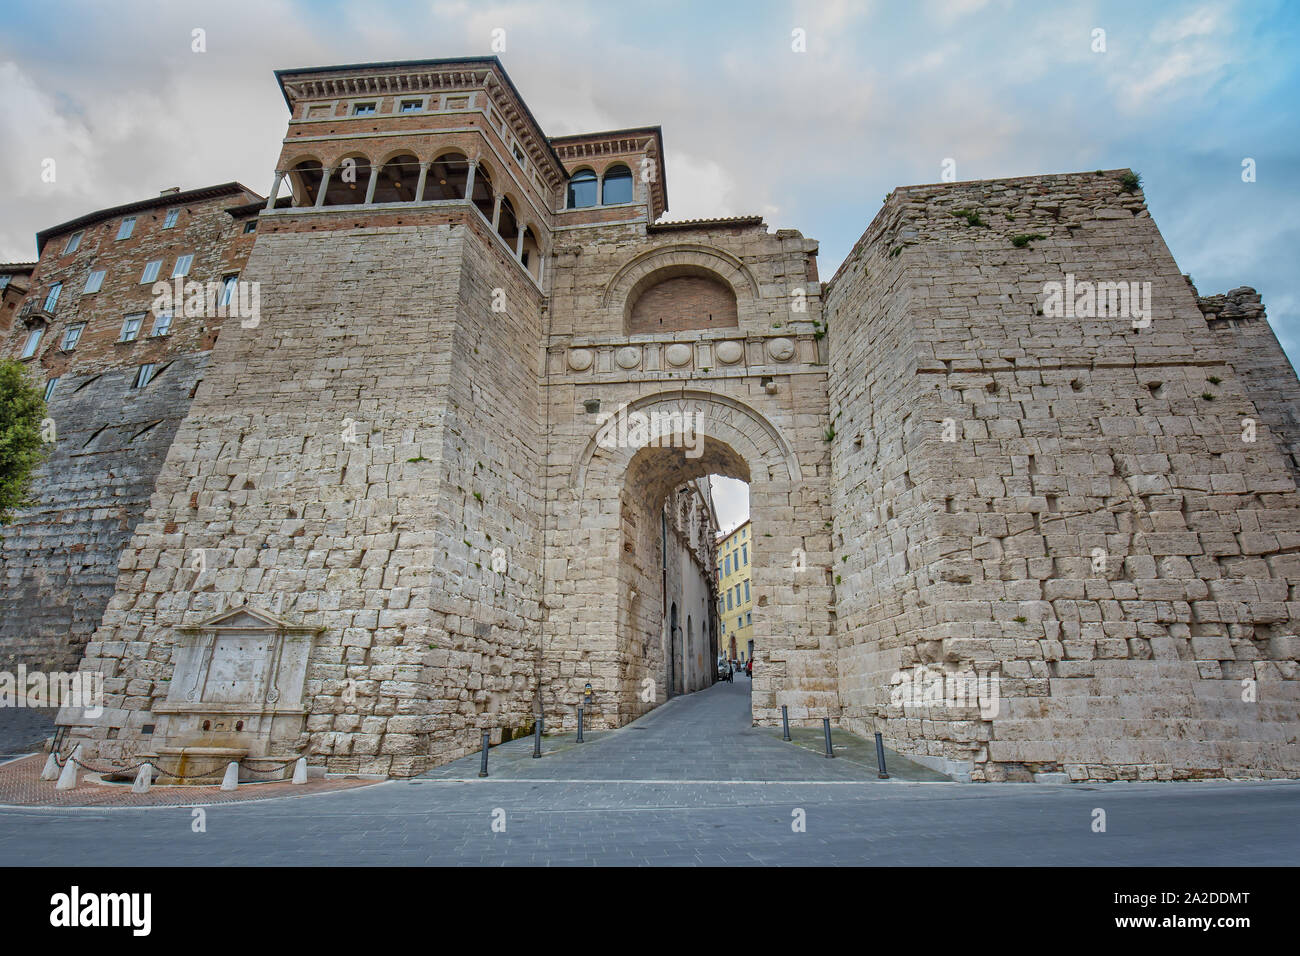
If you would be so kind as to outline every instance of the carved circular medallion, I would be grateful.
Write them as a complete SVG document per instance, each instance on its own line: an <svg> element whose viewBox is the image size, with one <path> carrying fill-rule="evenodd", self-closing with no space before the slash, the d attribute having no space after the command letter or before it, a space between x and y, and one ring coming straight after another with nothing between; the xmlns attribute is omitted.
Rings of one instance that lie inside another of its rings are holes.
<svg viewBox="0 0 1300 956"><path fill-rule="evenodd" d="M570 350L568 354L568 365L571 370L578 371L584 371L591 367L594 358L594 354L590 349L581 348Z"/></svg>
<svg viewBox="0 0 1300 956"><path fill-rule="evenodd" d="M741 342L735 341L725 341L718 344L716 351L717 356L720 363L729 365L737 362L743 357L743 346Z"/></svg>
<svg viewBox="0 0 1300 956"><path fill-rule="evenodd" d="M633 369L639 366L641 361L641 352L639 348L628 346L619 349L615 354L615 361L622 369Z"/></svg>
<svg viewBox="0 0 1300 956"><path fill-rule="evenodd" d="M770 357L775 360L782 362L787 361L794 355L795 347L794 342L787 338L777 338L767 342L767 350Z"/></svg>
<svg viewBox="0 0 1300 956"><path fill-rule="evenodd" d="M675 367L680 367L690 363L692 356L692 350L690 346L678 343L668 346L665 352L666 361L671 365Z"/></svg>

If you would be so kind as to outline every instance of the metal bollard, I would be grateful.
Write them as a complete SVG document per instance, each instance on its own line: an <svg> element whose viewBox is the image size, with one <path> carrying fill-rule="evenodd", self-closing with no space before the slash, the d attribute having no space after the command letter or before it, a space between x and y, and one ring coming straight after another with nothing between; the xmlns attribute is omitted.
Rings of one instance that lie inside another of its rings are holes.
<svg viewBox="0 0 1300 956"><path fill-rule="evenodd" d="M478 776L481 778L489 776L488 767L490 740L490 731L486 731L482 734L481 757L481 767Z"/></svg>
<svg viewBox="0 0 1300 956"><path fill-rule="evenodd" d="M582 706L578 706L577 711L577 742L580 743L584 742L583 731L583 717L584 711Z"/></svg>
<svg viewBox="0 0 1300 956"><path fill-rule="evenodd" d="M829 718L823 718L823 722L825 741L825 756L828 758L834 758Z"/></svg>
<svg viewBox="0 0 1300 956"><path fill-rule="evenodd" d="M890 778L886 770L885 758L881 732L874 733L875 738L878 766L878 779L884 779Z"/></svg>
<svg viewBox="0 0 1300 956"><path fill-rule="evenodd" d="M539 758L542 756L541 745L541 740L543 729L543 718L539 715L535 724L534 743L534 751L532 755L533 758Z"/></svg>
<svg viewBox="0 0 1300 956"><path fill-rule="evenodd" d="M791 738L789 730L788 713L787 705L782 705L781 709L782 713L783 727L783 741L791 741Z"/></svg>

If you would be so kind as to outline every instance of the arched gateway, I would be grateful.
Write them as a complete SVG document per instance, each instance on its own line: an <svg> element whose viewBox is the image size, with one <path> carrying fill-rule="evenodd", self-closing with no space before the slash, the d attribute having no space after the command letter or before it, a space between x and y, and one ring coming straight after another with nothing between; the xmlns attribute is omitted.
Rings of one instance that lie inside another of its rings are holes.
<svg viewBox="0 0 1300 956"><path fill-rule="evenodd" d="M754 590L760 595L754 612L757 656L752 709L757 721L775 720L783 703L797 718L838 715L826 564L815 555L819 541L829 542L825 501L810 491L804 466L784 431L753 407L726 394L685 388L646 394L593 417L555 504L554 524L548 540L547 616L544 629L542 693L549 719L565 722L568 708L591 682L598 706L590 713L598 726L619 726L680 691L683 663L677 653L688 637L674 630L676 605L666 602L659 560L659 514L668 496L683 483L714 474L748 482L756 537L752 554ZM574 601L568 595L595 595L595 601Z"/></svg>

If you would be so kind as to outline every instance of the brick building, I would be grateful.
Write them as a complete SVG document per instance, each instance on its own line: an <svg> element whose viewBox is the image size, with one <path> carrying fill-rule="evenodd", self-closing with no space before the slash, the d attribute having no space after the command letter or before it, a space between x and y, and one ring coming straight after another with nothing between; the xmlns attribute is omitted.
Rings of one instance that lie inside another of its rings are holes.
<svg viewBox="0 0 1300 956"><path fill-rule="evenodd" d="M96 212L38 233L36 264L0 268L0 275L11 275L0 304L3 355L21 359L44 386L47 405L59 435L38 483L39 501L5 532L0 549L0 663L59 668L76 666L114 590L119 556L145 509L163 459L197 386L222 326L222 317L196 318L153 310L155 283L176 278L221 284L239 274L255 237L256 209L241 208L260 197L236 183L183 192L168 189L156 198Z"/></svg>
<svg viewBox="0 0 1300 956"><path fill-rule="evenodd" d="M107 761L207 747L263 768L300 754L332 771L409 775L530 727L572 728L581 700L596 726L619 726L676 693L718 596L711 593L686 645L671 610L669 561L692 560L664 527L684 488L715 473L750 483L755 722L833 720L964 779L1265 776L1300 774L1300 652L1292 625L1300 501L1295 489L1299 385L1250 290L1202 299L1179 272L1126 170L896 189L831 282L819 282L816 241L750 217L672 223L658 126L548 139L497 60L489 58L339 66L277 73L291 115L269 198L200 196L212 246L193 251L211 278L232 274L260 288L260 321L177 327L174 342L117 345L133 286L86 324L88 366L47 351L76 316L31 310L8 333L9 352L23 349L35 321L52 330L32 357L52 378L60 448L95 503L60 518L60 467L47 468L40 505L23 519L2 571L35 622L4 633L5 652L37 661L63 647L35 612L48 604L87 630L96 610L71 593L75 547L118 557L95 597L103 612L80 666L104 672L109 700L102 717L61 713L72 739ZM98 230L94 256L127 214L161 216L183 200L162 198L45 232L28 306L62 278L77 291L102 264L56 253L75 229ZM894 698L900 671L965 668L1000 677L1000 710ZM138 367L182 364L164 408L127 413ZM106 456L73 458L93 440L80 421L120 432ZM73 408L79 379L99 374L117 392ZM130 491L111 495L121 462L139 462ZM141 428L158 442L148 456L131 454ZM1052 283L1072 289L1069 309L1054 307Z"/></svg>

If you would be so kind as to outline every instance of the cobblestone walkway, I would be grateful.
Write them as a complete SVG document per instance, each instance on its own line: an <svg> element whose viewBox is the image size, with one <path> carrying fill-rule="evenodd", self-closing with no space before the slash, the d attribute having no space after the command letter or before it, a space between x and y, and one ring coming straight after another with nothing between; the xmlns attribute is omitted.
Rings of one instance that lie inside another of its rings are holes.
<svg viewBox="0 0 1300 956"><path fill-rule="evenodd" d="M495 779L598 781L817 782L890 783L878 779L873 747L845 731L833 730L832 739L838 756L826 759L821 728L792 728L792 742L783 742L780 729L750 727L750 681L744 677L691 694L677 697L620 730L584 734L587 742L578 745L575 734L543 736L543 759L533 759L533 738L510 741L490 749L489 776ZM891 780L948 781L945 776L887 751L887 766ZM476 780L480 764L479 753L432 770L423 778Z"/></svg>

